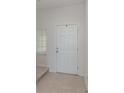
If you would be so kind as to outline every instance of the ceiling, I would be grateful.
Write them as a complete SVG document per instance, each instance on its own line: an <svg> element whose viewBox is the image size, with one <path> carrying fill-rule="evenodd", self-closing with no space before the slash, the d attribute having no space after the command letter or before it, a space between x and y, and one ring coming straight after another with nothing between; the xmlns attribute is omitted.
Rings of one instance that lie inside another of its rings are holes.
<svg viewBox="0 0 124 93"><path fill-rule="evenodd" d="M59 7L72 5L81 3L85 1L86 0L36 0L36 4L37 2L36 7L39 8L54 8Z"/></svg>

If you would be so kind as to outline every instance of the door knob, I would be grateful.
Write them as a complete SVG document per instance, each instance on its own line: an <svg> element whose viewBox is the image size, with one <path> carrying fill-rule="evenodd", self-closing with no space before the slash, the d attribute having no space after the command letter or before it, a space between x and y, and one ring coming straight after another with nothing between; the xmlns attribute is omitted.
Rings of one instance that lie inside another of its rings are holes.
<svg viewBox="0 0 124 93"><path fill-rule="evenodd" d="M57 47L56 49L56 53L58 53L59 52Z"/></svg>

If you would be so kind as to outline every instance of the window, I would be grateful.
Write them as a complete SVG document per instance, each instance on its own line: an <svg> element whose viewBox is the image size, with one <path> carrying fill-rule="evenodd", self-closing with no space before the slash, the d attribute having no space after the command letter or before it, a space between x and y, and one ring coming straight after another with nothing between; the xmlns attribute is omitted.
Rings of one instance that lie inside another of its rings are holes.
<svg viewBox="0 0 124 93"><path fill-rule="evenodd" d="M42 29L41 30L37 30L36 35L36 52L40 54L45 54L47 49L47 44L46 40L47 42L46 37L46 30Z"/></svg>

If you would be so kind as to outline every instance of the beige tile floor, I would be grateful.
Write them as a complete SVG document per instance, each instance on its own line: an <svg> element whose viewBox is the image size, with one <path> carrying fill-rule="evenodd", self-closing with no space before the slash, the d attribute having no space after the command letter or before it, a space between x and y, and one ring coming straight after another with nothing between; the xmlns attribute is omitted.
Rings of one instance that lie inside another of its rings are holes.
<svg viewBox="0 0 124 93"><path fill-rule="evenodd" d="M37 85L37 93L85 93L84 83L83 78L82 78L78 76L64 74L56 73L47 73L39 82Z"/></svg>

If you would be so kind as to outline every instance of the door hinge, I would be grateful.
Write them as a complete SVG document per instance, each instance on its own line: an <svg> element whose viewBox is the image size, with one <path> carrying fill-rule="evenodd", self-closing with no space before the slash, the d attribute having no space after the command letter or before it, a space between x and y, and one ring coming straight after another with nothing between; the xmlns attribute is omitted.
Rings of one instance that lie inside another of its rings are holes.
<svg viewBox="0 0 124 93"><path fill-rule="evenodd" d="M77 65L77 70L78 72L79 68Z"/></svg>

